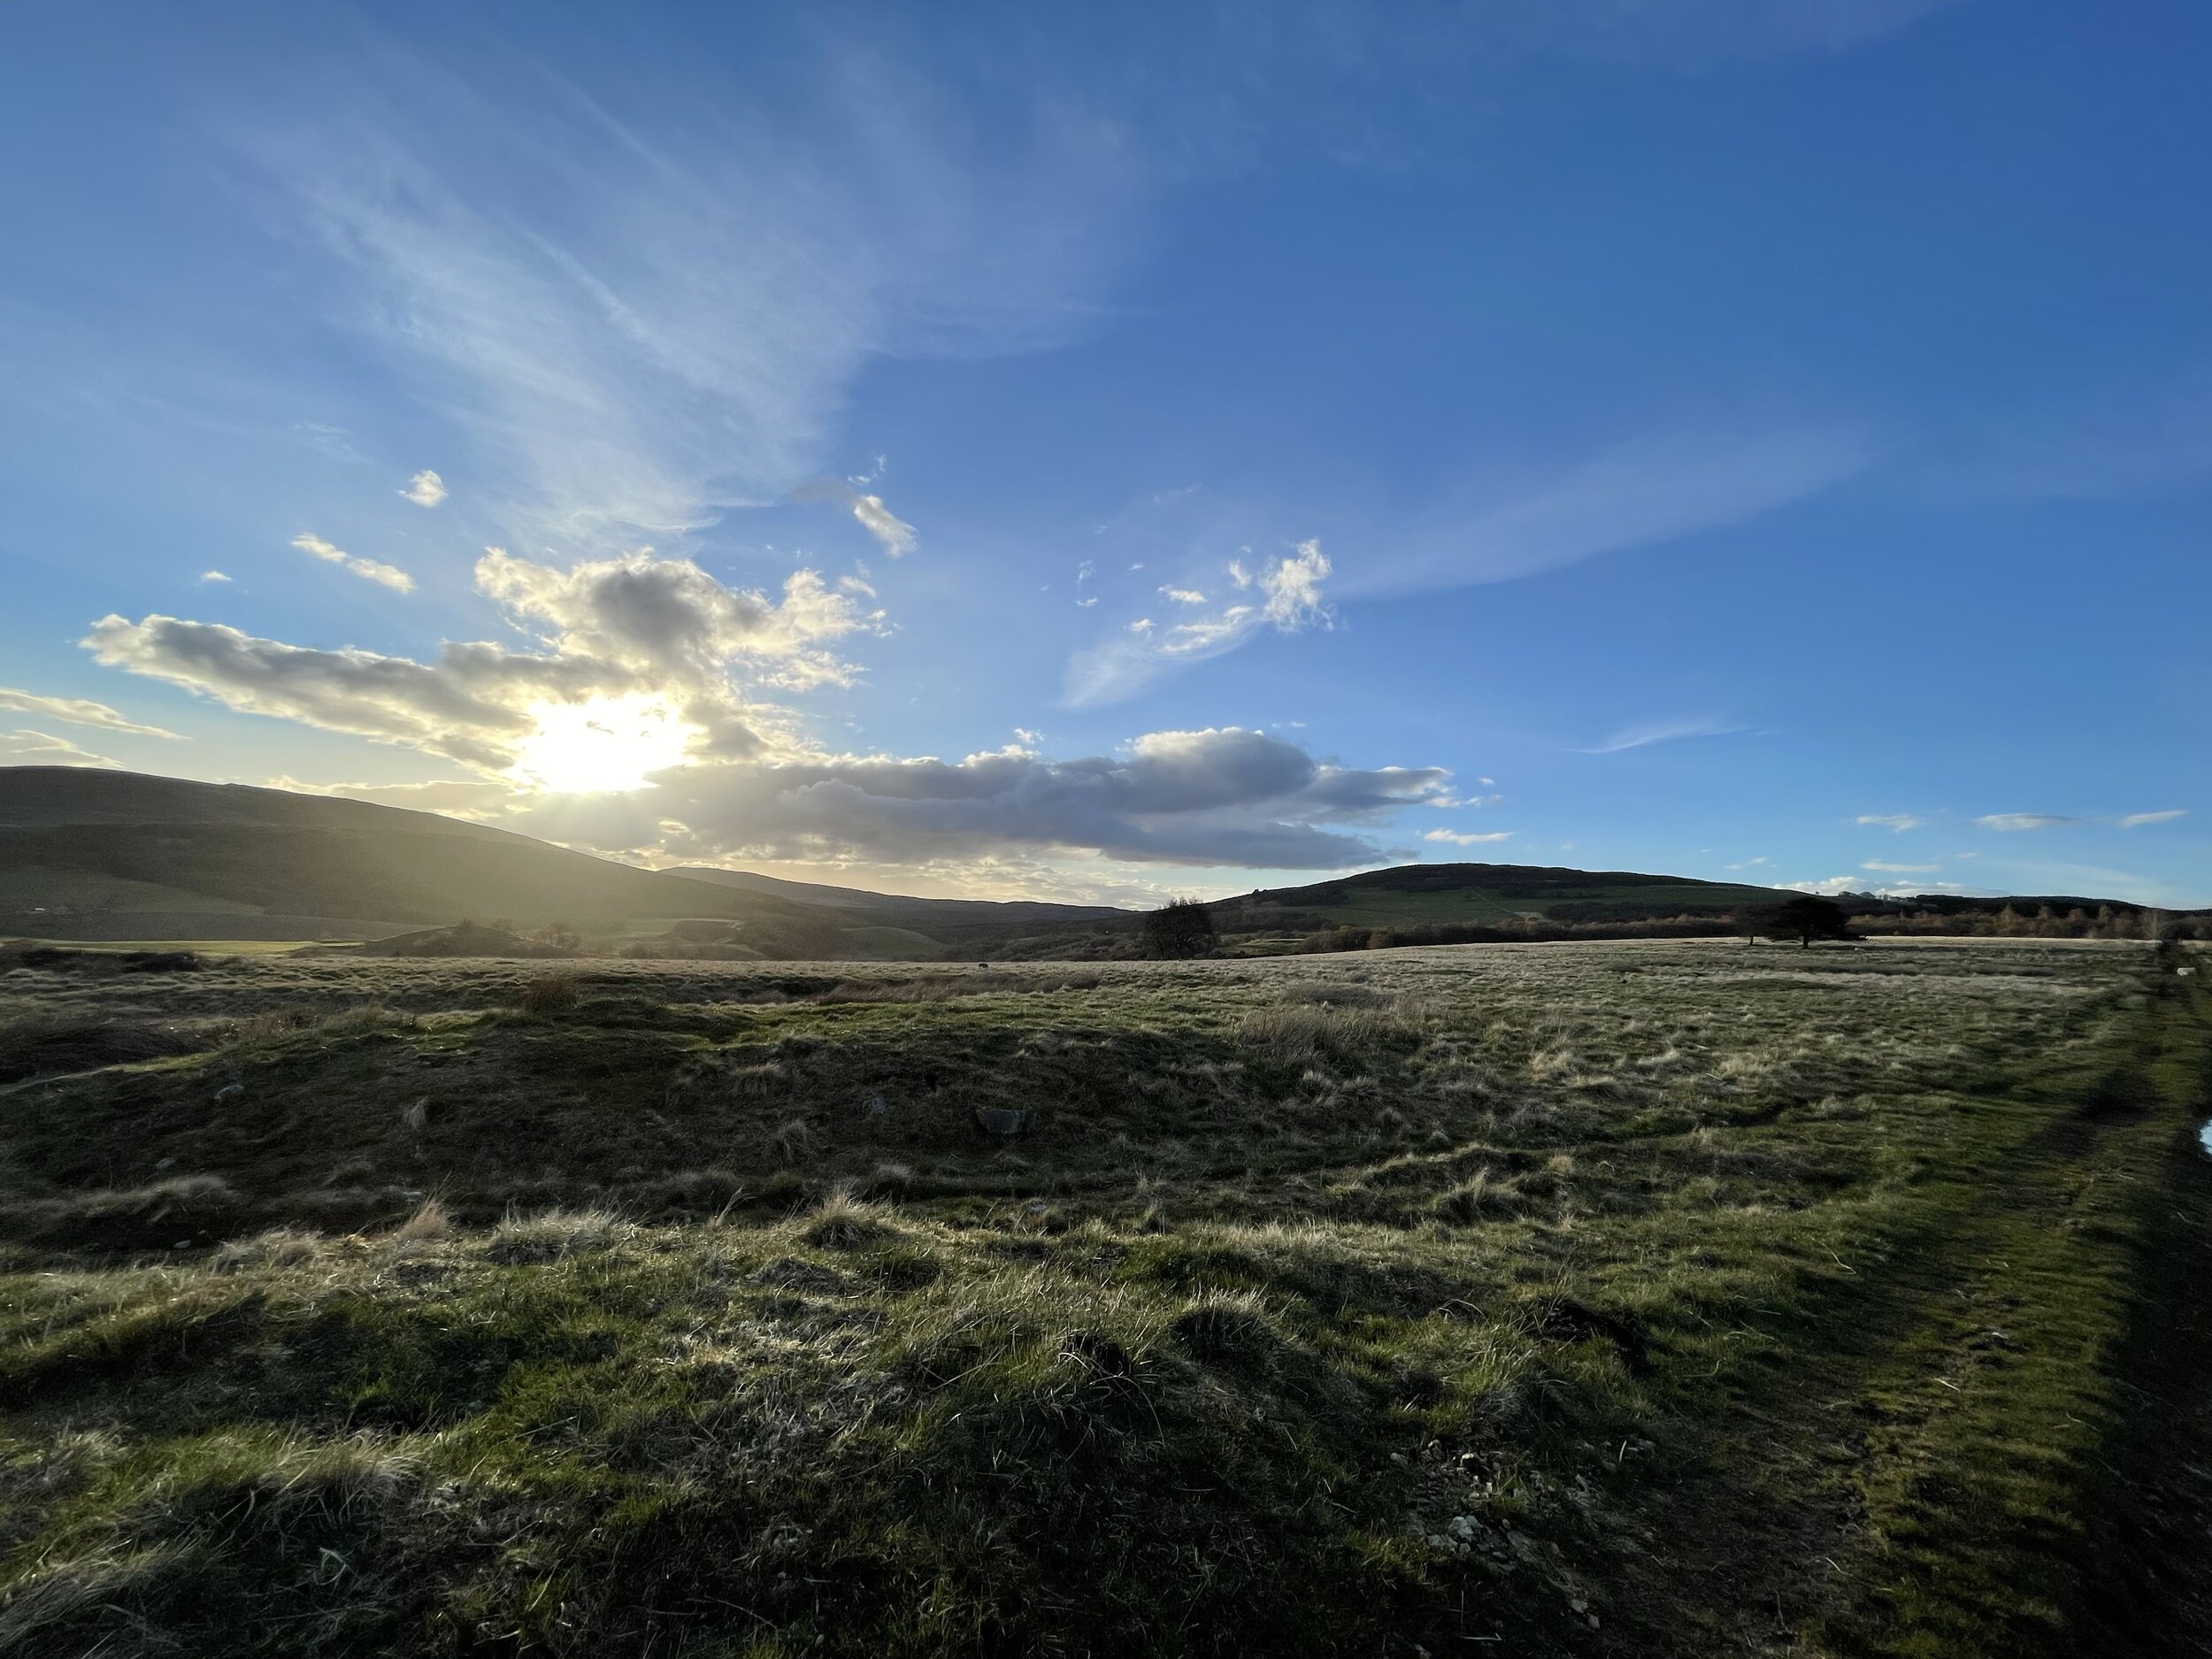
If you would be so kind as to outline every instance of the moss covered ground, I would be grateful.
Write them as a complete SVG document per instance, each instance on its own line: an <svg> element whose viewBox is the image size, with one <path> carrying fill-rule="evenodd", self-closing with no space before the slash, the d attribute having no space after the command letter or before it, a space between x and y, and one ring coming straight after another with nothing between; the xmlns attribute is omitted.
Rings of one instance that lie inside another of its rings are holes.
<svg viewBox="0 0 2212 1659"><path fill-rule="evenodd" d="M242 958L199 972L117 975L19 967L0 981L0 1651L22 1655L1441 1653L1939 1655L2201 1651L2207 1329L2199 1280L2212 1242L2212 1164L2194 1146L2212 1076L2205 983L2135 946L1777 948L1643 942L1436 949L1263 961L1020 967L595 963L549 964Z"/></svg>

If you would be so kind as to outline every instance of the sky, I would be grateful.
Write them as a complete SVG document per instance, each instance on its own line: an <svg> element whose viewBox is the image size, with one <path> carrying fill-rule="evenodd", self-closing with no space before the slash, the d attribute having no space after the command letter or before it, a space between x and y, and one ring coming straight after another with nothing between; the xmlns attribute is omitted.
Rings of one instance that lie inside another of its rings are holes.
<svg viewBox="0 0 2212 1659"><path fill-rule="evenodd" d="M11 6L0 32L0 764L99 765L333 793L458 814L644 864L709 863L907 893L1151 902L1421 859L1623 868L1833 891L2062 894L2212 905L2212 9L2131 0L1487 0L1487 4L1035 6L76 4Z"/></svg>

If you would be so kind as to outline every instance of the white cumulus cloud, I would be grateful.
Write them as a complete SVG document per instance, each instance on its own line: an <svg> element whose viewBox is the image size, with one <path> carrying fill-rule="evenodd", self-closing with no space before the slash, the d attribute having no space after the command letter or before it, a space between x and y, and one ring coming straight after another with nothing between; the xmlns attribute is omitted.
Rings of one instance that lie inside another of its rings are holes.
<svg viewBox="0 0 2212 1659"><path fill-rule="evenodd" d="M851 672L826 649L837 637L874 626L879 617L806 570L787 578L780 600L727 588L688 560L656 558L645 552L559 569L534 564L493 549L476 565L476 586L535 636L534 649L517 650L488 642L447 642L434 663L354 649L321 650L250 635L232 627L155 614L134 622L113 614L95 624L83 643L102 664L185 687L241 711L281 718L440 754L492 772L510 767L544 706L635 695L663 695L680 706L700 753L724 756L764 754L784 717L749 700L737 676L775 687L842 683Z"/></svg>
<svg viewBox="0 0 2212 1659"><path fill-rule="evenodd" d="M424 508L434 508L447 498L449 493L439 473L433 470L425 469L413 474L407 486L399 491L404 498Z"/></svg>
<svg viewBox="0 0 2212 1659"><path fill-rule="evenodd" d="M1481 833L1467 832L1455 832L1441 829L1427 831L1422 838L1427 841L1465 846L1501 842L1509 839L1516 833L1508 831Z"/></svg>

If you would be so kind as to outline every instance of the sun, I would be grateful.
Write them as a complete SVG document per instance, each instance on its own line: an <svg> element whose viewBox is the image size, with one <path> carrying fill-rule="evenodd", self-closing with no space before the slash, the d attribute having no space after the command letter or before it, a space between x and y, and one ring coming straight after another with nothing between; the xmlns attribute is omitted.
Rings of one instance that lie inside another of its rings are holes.
<svg viewBox="0 0 2212 1659"><path fill-rule="evenodd" d="M534 711L538 729L520 742L511 774L546 790L559 793L626 792L647 787L648 775L681 763L689 731L660 699L635 694L625 696L595 698L579 703L541 703Z"/></svg>

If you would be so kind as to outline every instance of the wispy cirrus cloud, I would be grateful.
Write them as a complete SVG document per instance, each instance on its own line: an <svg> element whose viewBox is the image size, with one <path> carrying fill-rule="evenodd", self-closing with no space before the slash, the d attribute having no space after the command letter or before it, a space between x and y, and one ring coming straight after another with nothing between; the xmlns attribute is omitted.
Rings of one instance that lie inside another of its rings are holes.
<svg viewBox="0 0 2212 1659"><path fill-rule="evenodd" d="M1678 740L1730 735L1748 730L1746 726L1713 718L1692 718L1647 722L1623 728L1598 744L1575 752L1588 754L1609 754Z"/></svg>
<svg viewBox="0 0 2212 1659"><path fill-rule="evenodd" d="M1077 654L1067 666L1064 705L1072 708L1102 706L1125 699L1169 673L1232 650L1268 628L1285 634L1334 626L1334 616L1323 599L1322 586L1333 566L1316 539L1301 542L1293 553L1250 568L1240 558L1225 569L1236 596L1211 613L1167 624L1142 616L1125 625L1121 634ZM1205 604L1204 595L1192 589L1196 604ZM1178 591L1175 603L1191 605Z"/></svg>
<svg viewBox="0 0 2212 1659"><path fill-rule="evenodd" d="M701 529L728 506L781 500L813 472L854 380L874 358L1022 349L1065 338L1088 323L1087 296L1118 259L1112 227L1133 196L1133 157L1110 124L1065 105L1037 105L1022 128L983 136L884 57L855 50L795 58L778 91L785 119L730 119L726 85L680 64L629 119L537 65L519 83L495 64L466 77L431 71L393 43L319 82L314 108L268 124L244 146L318 232L339 315L388 349L389 363L519 492L496 507L516 531L595 549ZM914 533L876 498L857 494L848 504L887 550L902 551Z"/></svg>
<svg viewBox="0 0 2212 1659"><path fill-rule="evenodd" d="M349 554L319 536L308 532L294 538L290 545L326 562L338 565L351 573L403 594L411 593L415 585L411 575L388 564Z"/></svg>
<svg viewBox="0 0 2212 1659"><path fill-rule="evenodd" d="M56 697L12 687L0 687L0 709L125 734L182 741L180 734L158 726L134 722L107 704L87 699Z"/></svg>
<svg viewBox="0 0 2212 1659"><path fill-rule="evenodd" d="M1751 521L1833 487L1866 469L1877 456L1873 445L1857 432L1820 426L1758 430L1655 432L1571 464L1536 489L1491 502L1432 509L1424 522L1394 529L1385 545L1348 569L1343 590L1353 595L1447 588L1515 580L1611 552L1651 546Z"/></svg>
<svg viewBox="0 0 2212 1659"><path fill-rule="evenodd" d="M1973 820L1978 826L2001 833L2015 833L2094 823L2110 823L2124 830L2149 826L2175 821L2186 815L2185 808L2122 815L2113 818L2092 818L2078 816L2034 813L2006 813L1985 815Z"/></svg>
<svg viewBox="0 0 2212 1659"><path fill-rule="evenodd" d="M520 794L512 783L487 780L434 780L392 784L307 782L287 775L265 779L265 787L295 792L342 797L406 809L477 819L495 818L520 803Z"/></svg>
<svg viewBox="0 0 2212 1659"><path fill-rule="evenodd" d="M0 733L0 762L13 765L112 767L119 764L111 759L88 751L66 739L27 728Z"/></svg>
<svg viewBox="0 0 2212 1659"><path fill-rule="evenodd" d="M880 496L839 480L820 480L803 486L793 494L800 500L833 503L846 507L889 557L898 558L914 551L919 541L917 528L891 511Z"/></svg>
<svg viewBox="0 0 2212 1659"><path fill-rule="evenodd" d="M1909 814L1864 814L1857 817L1855 821L1858 826L1886 828L1894 833L1902 833L1922 826L1924 822L1921 818Z"/></svg>
<svg viewBox="0 0 2212 1659"><path fill-rule="evenodd" d="M1939 864L1909 864L1875 860L1863 861L1861 868L1866 871L1893 874L1931 874L1939 872L1942 867Z"/></svg>
<svg viewBox="0 0 2212 1659"><path fill-rule="evenodd" d="M1457 832L1438 829L1425 832L1422 838L1429 842L1445 843L1464 847L1501 842L1509 840L1517 833L1509 831L1486 832Z"/></svg>

